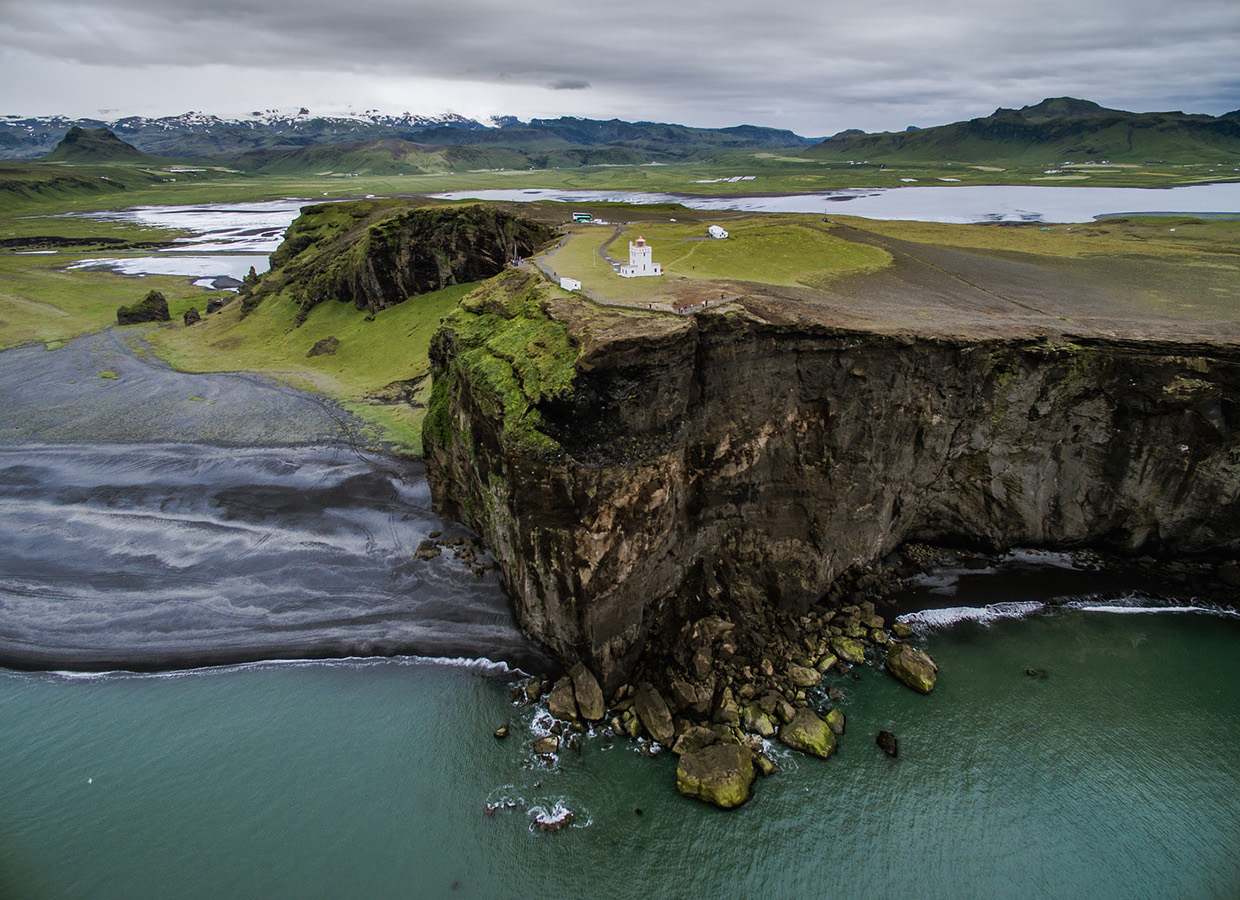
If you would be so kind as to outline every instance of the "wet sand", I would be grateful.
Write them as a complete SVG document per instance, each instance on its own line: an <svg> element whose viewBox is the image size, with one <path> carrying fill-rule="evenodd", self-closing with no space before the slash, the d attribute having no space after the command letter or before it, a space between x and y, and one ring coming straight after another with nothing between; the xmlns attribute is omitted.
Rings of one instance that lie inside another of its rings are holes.
<svg viewBox="0 0 1240 900"><path fill-rule="evenodd" d="M518 631L494 569L477 578L469 565L450 554L418 561L413 552L431 532L466 536L465 530L434 515L421 464L362 452L353 439L357 422L322 399L250 375L187 375L130 351L113 331L80 339L57 351L29 348L0 352L0 665L16 668L88 670L159 670L267 659L405 655L487 658L529 670L547 667L547 656Z"/></svg>

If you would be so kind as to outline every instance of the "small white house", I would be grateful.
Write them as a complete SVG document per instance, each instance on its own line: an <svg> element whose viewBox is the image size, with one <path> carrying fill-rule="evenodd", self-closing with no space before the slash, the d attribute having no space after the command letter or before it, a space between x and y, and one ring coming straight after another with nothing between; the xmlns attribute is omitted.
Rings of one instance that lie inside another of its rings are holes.
<svg viewBox="0 0 1240 900"><path fill-rule="evenodd" d="M711 237L715 239L724 239L728 237L728 232L721 227L716 225L709 226L708 232Z"/></svg>
<svg viewBox="0 0 1240 900"><path fill-rule="evenodd" d="M579 280L562 276L559 281L560 287L566 291L577 291L582 289L582 282Z"/></svg>
<svg viewBox="0 0 1240 900"><path fill-rule="evenodd" d="M630 242L630 249L629 264L620 266L619 273L622 277L634 277L657 276L662 275L662 265L652 261L652 248L646 244L644 237L639 236L635 242Z"/></svg>

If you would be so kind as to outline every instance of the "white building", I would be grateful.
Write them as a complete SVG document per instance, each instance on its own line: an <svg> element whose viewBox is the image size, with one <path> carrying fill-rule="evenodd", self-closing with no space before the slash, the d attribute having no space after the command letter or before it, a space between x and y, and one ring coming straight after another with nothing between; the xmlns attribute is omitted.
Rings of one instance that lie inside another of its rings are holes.
<svg viewBox="0 0 1240 900"><path fill-rule="evenodd" d="M563 276L561 276L559 282L561 288L566 291L577 291L582 289L582 281Z"/></svg>
<svg viewBox="0 0 1240 900"><path fill-rule="evenodd" d="M630 251L629 264L620 266L619 274L624 277L658 276L662 274L662 265L652 261L652 248L647 245L644 238L639 236L635 242L630 242Z"/></svg>
<svg viewBox="0 0 1240 900"><path fill-rule="evenodd" d="M708 232L711 237L715 239L724 239L728 237L728 232L721 227L716 225L709 226Z"/></svg>

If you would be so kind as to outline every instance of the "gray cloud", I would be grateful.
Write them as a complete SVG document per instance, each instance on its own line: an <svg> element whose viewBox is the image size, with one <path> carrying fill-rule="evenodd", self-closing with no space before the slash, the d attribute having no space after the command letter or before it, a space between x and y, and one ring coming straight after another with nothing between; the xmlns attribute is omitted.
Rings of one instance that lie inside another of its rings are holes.
<svg viewBox="0 0 1240 900"><path fill-rule="evenodd" d="M940 123L1066 94L1137 110L1177 108L1216 113L1240 107L1240 5L1233 0L1182 0L1171 13L1163 0L1052 0L1020 5L979 0L950 0L932 7L919 0L884 0L870 4L777 0L757 6L740 0L684 0L676 5L643 0L601 9L575 0L543 0L536 8L503 0L457 0L452 6L399 0L272 0L258 5L246 0L42 0L37 4L0 0L0 76L9 87L9 103L31 112L59 112L70 99L85 106L127 109L157 103L182 108L251 108L349 97L362 107L392 108L391 97L408 97L429 111L466 104L524 116L564 112L718 125L746 122L786 126L807 134L827 134L849 126L874 130ZM71 85L59 106L55 86ZM191 77L211 65L211 78ZM298 99L299 85L316 96ZM140 74L156 72L144 88Z"/></svg>

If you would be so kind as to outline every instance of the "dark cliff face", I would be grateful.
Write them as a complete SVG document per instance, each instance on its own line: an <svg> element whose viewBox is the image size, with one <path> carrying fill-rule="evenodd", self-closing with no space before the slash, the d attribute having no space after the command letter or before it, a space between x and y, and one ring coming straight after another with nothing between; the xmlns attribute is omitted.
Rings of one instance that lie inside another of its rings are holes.
<svg viewBox="0 0 1240 900"><path fill-rule="evenodd" d="M648 326L640 337L577 335L576 371L568 387L529 405L545 442L516 445L484 372L459 364L451 319L437 346L435 375L440 407L437 428L427 427L428 474L437 503L478 530L497 552L521 625L566 659L585 659L611 690L625 679L659 616L708 596L738 607L771 604L794 611L819 598L842 572L874 561L909 539L967 542L979 546L1103 547L1168 555L1237 549L1240 544L1240 357L1232 350L1182 345L921 339L764 323L740 310L722 310ZM573 315L549 303L542 311L551 320Z"/></svg>
<svg viewBox="0 0 1240 900"><path fill-rule="evenodd" d="M483 205L436 207L399 211L384 215L387 201L338 203L306 207L287 232L284 241L272 258L272 272L253 295L252 305L280 288L293 293L303 318L315 305L328 300L350 302L360 310L375 312L404 302L407 298L457 284L483 280L500 273L512 258L527 256L556 236L555 230L544 224Z"/></svg>

